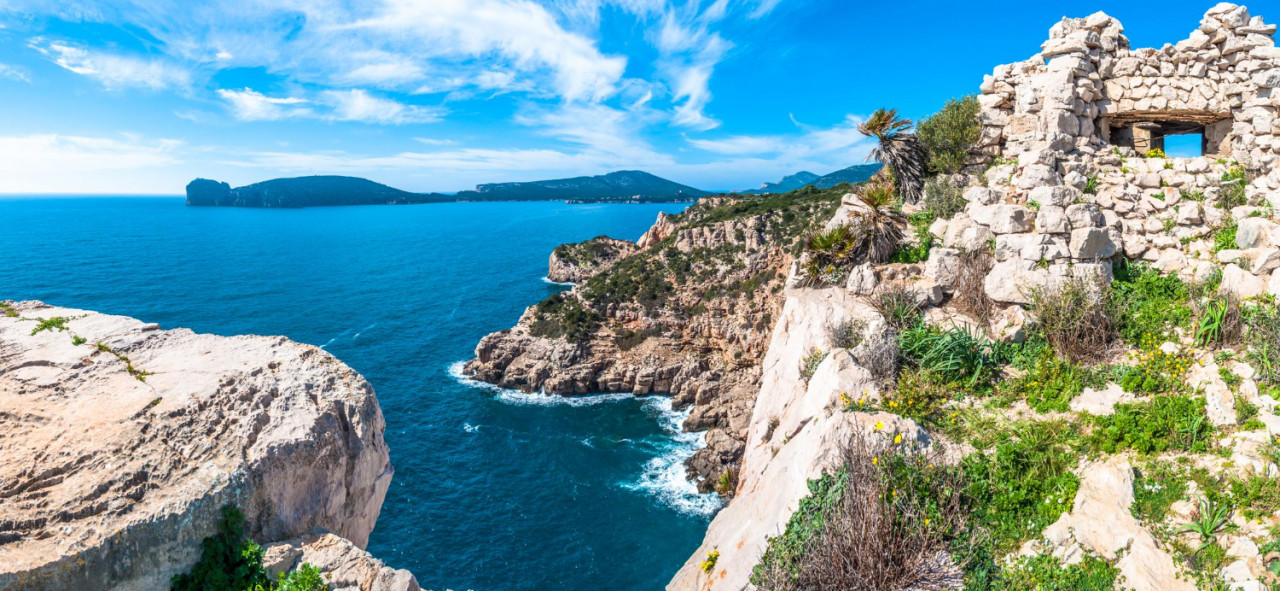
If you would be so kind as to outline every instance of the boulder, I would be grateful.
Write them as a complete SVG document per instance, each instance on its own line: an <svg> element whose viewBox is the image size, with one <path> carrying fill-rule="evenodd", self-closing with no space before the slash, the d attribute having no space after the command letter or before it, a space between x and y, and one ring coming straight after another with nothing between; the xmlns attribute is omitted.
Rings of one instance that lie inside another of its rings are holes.
<svg viewBox="0 0 1280 591"><path fill-rule="evenodd" d="M1029 232L1033 227L1033 221L1034 217L1028 208L1016 205L998 204L997 205L970 207L968 210L972 219L976 222L986 226L996 235L1014 233Z"/></svg>
<svg viewBox="0 0 1280 591"><path fill-rule="evenodd" d="M1069 246L1071 257L1077 259L1102 259L1112 257L1118 248L1105 228L1078 228L1071 232Z"/></svg>
<svg viewBox="0 0 1280 591"><path fill-rule="evenodd" d="M1036 231L1047 233L1065 233L1071 230L1066 211L1062 206L1042 205L1037 213L1035 224Z"/></svg>
<svg viewBox="0 0 1280 591"><path fill-rule="evenodd" d="M869 295L873 293L878 283L876 274L871 264L864 264L853 268L850 272L845 288L855 295Z"/></svg>
<svg viewBox="0 0 1280 591"><path fill-rule="evenodd" d="M947 232L943 239L944 246L964 251L970 251L988 247L988 245L995 237L991 230L985 226L977 223L970 218L958 216L948 224Z"/></svg>
<svg viewBox="0 0 1280 591"><path fill-rule="evenodd" d="M1033 201L1043 206L1049 205L1060 207L1065 207L1076 202L1081 195L1080 191L1072 187L1066 186L1038 186L1030 191L1028 198L1029 201Z"/></svg>
<svg viewBox="0 0 1280 591"><path fill-rule="evenodd" d="M1096 204L1088 203L1082 204L1072 204L1066 208L1066 214L1072 229L1091 228L1104 226L1104 218L1100 209Z"/></svg>
<svg viewBox="0 0 1280 591"><path fill-rule="evenodd" d="M1245 270L1236 264L1232 263L1227 265L1223 268L1222 281L1218 291L1225 293L1233 294L1241 299L1245 299L1257 296L1264 292L1266 285L1263 280Z"/></svg>
<svg viewBox="0 0 1280 591"><path fill-rule="evenodd" d="M1044 549L1065 562L1074 563L1087 551L1109 560L1115 560L1126 588L1136 591L1194 591L1194 583L1180 578L1178 569L1173 559L1129 511L1134 499L1132 469L1124 457L1119 456L1086 464L1080 471L1080 484L1070 513L1066 513L1044 531Z"/></svg>
<svg viewBox="0 0 1280 591"><path fill-rule="evenodd" d="M996 263L984 281L984 290L991 299L999 303L1029 304L1034 290L1044 286L1048 278L1048 272L1037 267L1036 263L1019 258Z"/></svg>
<svg viewBox="0 0 1280 591"><path fill-rule="evenodd" d="M1236 235L1236 244L1239 249L1280 246L1275 239L1280 236L1280 226L1264 218L1245 218L1239 220Z"/></svg>
<svg viewBox="0 0 1280 591"><path fill-rule="evenodd" d="M15 584L32 589L161 589L200 558L203 538L214 534L223 505L236 505L244 512L247 535L264 544L284 540L321 528L364 548L376 521L393 472L383 434L384 421L372 387L360 375L318 347L267 336L220 337L181 329L167 330L129 318L26 302L14 305L19 317L0 319L0 415L6 418L0 456L16 460L0 463L0 482L6 483L0 519L0 589ZM32 334L33 319L64 317L67 331L47 330Z"/></svg>
<svg viewBox="0 0 1280 591"><path fill-rule="evenodd" d="M939 285L945 290L950 291L954 286L959 268L959 250L947 248L932 248L929 258L926 262L923 275Z"/></svg>

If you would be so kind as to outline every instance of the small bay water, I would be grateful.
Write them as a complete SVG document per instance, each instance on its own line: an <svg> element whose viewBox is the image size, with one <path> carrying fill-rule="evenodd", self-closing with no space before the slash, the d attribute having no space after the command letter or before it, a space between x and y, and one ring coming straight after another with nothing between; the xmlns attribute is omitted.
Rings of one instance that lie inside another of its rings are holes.
<svg viewBox="0 0 1280 591"><path fill-rule="evenodd" d="M468 381L458 371L481 336L511 326L525 307L564 287L543 282L548 254L555 245L603 234L635 240L662 211L677 212L683 205L571 205L551 202L479 203L268 210L186 207L179 198L0 198L0 299L39 299L57 305L90 309L216 334L278 334L323 347L367 377L378 392L396 473L368 550L394 567L412 569L425 589L659 589L695 548L717 503L715 496L699 495L683 478L682 460L701 444L699 435L679 433L682 416L664 398L605 395L576 399L515 393Z"/></svg>

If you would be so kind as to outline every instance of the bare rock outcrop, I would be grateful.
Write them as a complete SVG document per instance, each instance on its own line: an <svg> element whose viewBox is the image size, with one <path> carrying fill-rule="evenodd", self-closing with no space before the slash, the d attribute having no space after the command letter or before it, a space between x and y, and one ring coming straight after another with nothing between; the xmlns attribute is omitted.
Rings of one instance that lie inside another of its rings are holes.
<svg viewBox="0 0 1280 591"><path fill-rule="evenodd" d="M290 572L305 563L323 571L325 580L333 591L419 591L420 587L412 573L403 569L393 569L345 539L331 533L318 533L298 537L266 546L263 563L270 573Z"/></svg>
<svg viewBox="0 0 1280 591"><path fill-rule="evenodd" d="M575 283L583 281L608 268L620 259L635 253L639 248L636 243L615 239L605 236L599 236L590 240L578 243L564 244L555 248L549 257L547 278L551 281L561 283Z"/></svg>
<svg viewBox="0 0 1280 591"><path fill-rule="evenodd" d="M202 539L214 533L221 506L237 504L246 515L246 533L263 544L290 538L321 528L364 548L374 526L393 473L383 435L384 420L371 386L357 373L321 349L279 337L253 336L226 337L165 329L130 318L23 302L7 305L12 314L0 313L0 426L0 552L0 589L165 589L171 576L189 569L200 556Z"/></svg>

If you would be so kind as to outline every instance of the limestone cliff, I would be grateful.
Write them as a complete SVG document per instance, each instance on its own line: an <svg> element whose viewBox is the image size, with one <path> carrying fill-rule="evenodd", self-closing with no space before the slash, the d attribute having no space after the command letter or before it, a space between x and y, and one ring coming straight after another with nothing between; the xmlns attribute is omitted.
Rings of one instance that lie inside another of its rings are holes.
<svg viewBox="0 0 1280 591"><path fill-rule="evenodd" d="M372 388L361 376L324 351L280 337L253 336L225 337L166 329L130 318L24 302L8 304L0 312L0 450L0 467L0 589L165 589L171 576L189 568L200 555L202 539L214 532L221 506L235 503L245 512L247 534L264 544L326 529L359 548L365 547L393 473L383 435L384 420Z"/></svg>
<svg viewBox="0 0 1280 591"><path fill-rule="evenodd" d="M838 205L840 192L809 189L783 196L707 198L678 215L663 214L639 244L640 251L581 281L573 290L528 308L514 328L483 337L465 371L477 378L505 387L568 395L610 392L670 394L678 407L693 407L684 427L692 431L707 430L707 446L690 460L690 471L705 492L713 487L712 477L741 461L752 404L759 389L760 365L774 320L781 306L781 289L800 236L825 222Z"/></svg>

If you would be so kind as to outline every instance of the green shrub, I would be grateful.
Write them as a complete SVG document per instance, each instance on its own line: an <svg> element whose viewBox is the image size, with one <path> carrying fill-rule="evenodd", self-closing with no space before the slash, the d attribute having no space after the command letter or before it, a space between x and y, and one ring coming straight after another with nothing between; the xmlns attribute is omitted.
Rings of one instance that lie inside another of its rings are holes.
<svg viewBox="0 0 1280 591"><path fill-rule="evenodd" d="M1235 479L1231 482L1230 487L1232 498L1248 520L1269 517L1280 509L1280 478L1272 476L1262 476L1254 474L1242 479Z"/></svg>
<svg viewBox="0 0 1280 591"><path fill-rule="evenodd" d="M993 453L976 452L965 457L962 464L969 479L969 496L975 510L973 520L989 531L992 549L996 555L1014 550L1024 541L1038 536L1042 530L1071 508L1079 483L1072 470L1077 465L1077 458L1051 429L1043 429L1037 424L999 435Z"/></svg>
<svg viewBox="0 0 1280 591"><path fill-rule="evenodd" d="M1212 234L1213 246L1212 250L1215 253L1225 250L1236 249L1236 237L1238 226L1233 219L1222 226L1213 230Z"/></svg>
<svg viewBox="0 0 1280 591"><path fill-rule="evenodd" d="M964 187L952 181L949 175L939 175L927 179L924 185L924 194L923 205L926 211L932 214L935 219L950 219L965 208L968 202L963 196Z"/></svg>
<svg viewBox="0 0 1280 591"><path fill-rule="evenodd" d="M1163 275L1157 270L1144 263L1123 262L1114 266L1115 281L1111 285L1118 311L1117 327L1122 338L1133 345L1140 345L1146 340L1167 340L1175 328L1185 328L1190 324L1189 287L1175 275Z"/></svg>
<svg viewBox="0 0 1280 591"><path fill-rule="evenodd" d="M1018 399L1025 399L1029 406L1038 412L1064 412L1069 410L1069 402L1083 391L1087 372L1078 366L1053 355L1051 351L1047 351L1029 367L1028 371L1019 377L1001 383L1000 388L1001 394Z"/></svg>
<svg viewBox="0 0 1280 591"><path fill-rule="evenodd" d="M664 304L675 290L669 278L675 272L669 270L658 257L633 256L621 260L604 273L595 275L587 281L582 290L582 295L585 300L598 307L614 304L634 303L641 305L647 312L652 312Z"/></svg>
<svg viewBox="0 0 1280 591"><path fill-rule="evenodd" d="M1086 185L1082 192L1085 194L1096 194L1098 186L1098 178L1097 174L1092 174L1087 177Z"/></svg>
<svg viewBox="0 0 1280 591"><path fill-rule="evenodd" d="M907 217L908 222L914 227L916 239L912 244L899 244L889 262L910 264L923 262L927 260L931 249L936 239L928 230L929 225L935 220L934 215L928 211L923 211Z"/></svg>
<svg viewBox="0 0 1280 591"><path fill-rule="evenodd" d="M70 318L57 316L46 319L39 317L37 326L31 331L30 335L34 336L39 333L45 331L64 331L68 330L66 323L73 319Z"/></svg>
<svg viewBox="0 0 1280 591"><path fill-rule="evenodd" d="M1116 405L1114 415L1093 417L1095 427L1089 438L1092 445L1103 452L1114 453L1129 449L1145 454L1175 451L1206 452L1209 448L1214 430L1205 413L1205 403L1203 399L1194 399L1181 395L1160 395L1149 401Z"/></svg>
<svg viewBox="0 0 1280 591"><path fill-rule="evenodd" d="M651 337L660 336L663 334L663 330L659 325L638 330L624 329L620 331L615 335L614 342L620 351L628 351L640 345Z"/></svg>
<svg viewBox="0 0 1280 591"><path fill-rule="evenodd" d="M996 361L993 357L994 345L975 331L954 327L944 331L931 326L920 323L900 333L900 350L905 358L947 383L963 384L969 388L982 389L989 386L997 371Z"/></svg>
<svg viewBox="0 0 1280 591"><path fill-rule="evenodd" d="M998 580L989 588L993 591L1111 591L1115 586L1120 571L1112 564L1094 555L1087 555L1077 563L1067 566L1051 555L1028 556L1013 562L1001 572Z"/></svg>
<svg viewBox="0 0 1280 591"><path fill-rule="evenodd" d="M801 375L806 381L812 377L823 360L825 360L829 353L818 348L813 348L810 353L804 356L801 360Z"/></svg>
<svg viewBox="0 0 1280 591"><path fill-rule="evenodd" d="M203 540L201 557L189 573L176 575L171 580L172 591L205 591L210 590L233 591L320 591L327 588L318 570L309 564L304 564L297 570L287 574L281 573L274 581L270 578L262 564L264 549L244 534L244 517L238 508L229 505L223 507L216 534Z"/></svg>
<svg viewBox="0 0 1280 591"><path fill-rule="evenodd" d="M595 333L600 323L600 315L588 308L577 298L567 292L560 292L536 305L533 320L530 326L530 333L536 336L546 338L563 338L574 343L584 343Z"/></svg>
<svg viewBox="0 0 1280 591"><path fill-rule="evenodd" d="M1243 319L1246 329L1246 341L1249 346L1248 358L1251 364L1259 373L1259 382L1274 385L1280 384L1280 310L1273 301L1262 301L1246 309Z"/></svg>
<svg viewBox="0 0 1280 591"><path fill-rule="evenodd" d="M1133 486L1135 499L1130 509L1134 517L1150 524L1162 521L1173 504L1182 499L1186 492L1187 484L1187 476L1172 463L1160 461L1152 461L1140 469L1135 468Z"/></svg>
<svg viewBox="0 0 1280 591"><path fill-rule="evenodd" d="M941 425L946 417L946 403L964 394L929 372L916 369L907 369L899 375L895 391L884 396L881 401L881 407L885 410L914 420L923 425L931 427Z"/></svg>
<svg viewBox="0 0 1280 591"><path fill-rule="evenodd" d="M1130 357L1138 363L1125 369L1119 383L1125 391L1140 394L1153 394L1178 392L1184 390L1186 386L1184 380L1188 369L1193 361L1189 355L1182 353L1169 354L1158 348L1150 346L1130 353ZM1148 345L1152 344L1149 340Z"/></svg>
<svg viewBox="0 0 1280 591"><path fill-rule="evenodd" d="M918 125L917 134L927 154L929 171L935 173L955 173L966 165L972 148L980 137L981 125L978 120L979 105L975 95L969 95L960 98L949 100L940 111L922 120Z"/></svg>
<svg viewBox="0 0 1280 591"><path fill-rule="evenodd" d="M1248 204L1246 192L1246 186L1248 181L1247 172L1243 166L1234 163L1220 176L1220 184L1221 188L1218 203L1219 208L1230 210L1235 207Z"/></svg>
<svg viewBox="0 0 1280 591"><path fill-rule="evenodd" d="M0 302L0 312L2 312L5 317L9 317L14 318L19 317L18 312L9 304L4 302Z"/></svg>

